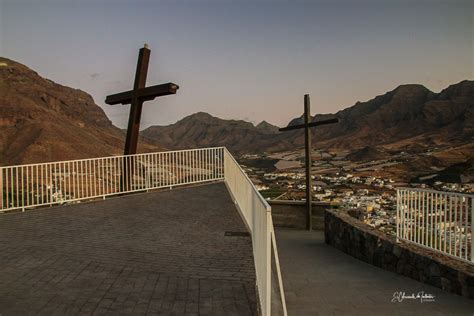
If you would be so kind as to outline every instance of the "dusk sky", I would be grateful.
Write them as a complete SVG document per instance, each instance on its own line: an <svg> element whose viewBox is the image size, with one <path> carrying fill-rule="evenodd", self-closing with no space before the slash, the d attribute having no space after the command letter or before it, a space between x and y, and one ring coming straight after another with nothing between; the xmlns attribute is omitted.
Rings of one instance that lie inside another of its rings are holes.
<svg viewBox="0 0 474 316"><path fill-rule="evenodd" d="M145 103L141 126L172 124L187 115L201 111L226 119L243 119L256 123L265 120L281 126L302 113L304 93L311 94L312 113L332 113L352 105L358 101L366 101L406 83L419 83L436 92L462 80L474 78L473 1L379 1L314 1L153 1L18 1L0 0L0 55L20 62L58 83L83 90L91 94L98 105L103 107L110 119L119 127L126 127L129 106L109 106L104 103L106 95L132 89L138 51L147 42L152 50L147 85L170 82L176 83L181 87L177 95L164 97Z"/></svg>

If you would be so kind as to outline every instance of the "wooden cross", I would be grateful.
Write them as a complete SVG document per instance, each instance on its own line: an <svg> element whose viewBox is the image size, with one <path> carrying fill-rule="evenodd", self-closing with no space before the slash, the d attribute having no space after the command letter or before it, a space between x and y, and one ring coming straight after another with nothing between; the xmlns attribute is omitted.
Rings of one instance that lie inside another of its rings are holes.
<svg viewBox="0 0 474 316"><path fill-rule="evenodd" d="M144 102L152 100L158 97L175 94L179 88L179 86L173 83L169 83L147 87L145 87L147 75L150 53L151 52L146 43L143 48L140 49L139 53L133 90L128 91L112 95L106 97L105 103L110 105L121 104L131 104L126 140L125 144L124 155L129 155L136 154L142 108Z"/></svg>
<svg viewBox="0 0 474 316"><path fill-rule="evenodd" d="M324 120L323 121L311 122L310 109L310 99L308 93L304 97L304 123L302 124L289 126L284 128L280 128L279 131L287 131L304 128L305 130L305 158L306 180L306 197L307 209L306 224L307 230L312 230L312 189L311 168L312 164L311 155L311 138L310 127L314 127L323 125L336 123L339 121L337 118Z"/></svg>
<svg viewBox="0 0 474 316"><path fill-rule="evenodd" d="M175 94L180 87L173 83L169 83L147 87L145 88L150 55L150 50L146 44L139 51L138 59L133 90L128 91L112 95L106 97L105 103L110 105L121 104L131 104L126 139L124 151L124 155L132 155L137 153L137 146L143 102L152 100L157 97ZM123 167L120 183L120 190L124 191L133 189L133 176L135 167L133 163L127 166L127 162L124 158Z"/></svg>

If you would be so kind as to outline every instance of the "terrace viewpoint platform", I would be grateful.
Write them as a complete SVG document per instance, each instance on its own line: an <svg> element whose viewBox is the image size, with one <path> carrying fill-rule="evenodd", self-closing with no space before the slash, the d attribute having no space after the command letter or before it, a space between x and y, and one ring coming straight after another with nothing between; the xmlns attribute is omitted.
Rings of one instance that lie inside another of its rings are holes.
<svg viewBox="0 0 474 316"><path fill-rule="evenodd" d="M32 210L21 213L8 213L0 216L0 241L2 248L0 259L0 315L34 314L51 315L80 314L122 314L251 315L256 313L255 271L250 237L225 236L225 231L246 232L244 224L223 182L205 185L130 195L100 201Z"/></svg>
<svg viewBox="0 0 474 316"><path fill-rule="evenodd" d="M271 210L236 161L224 147L107 157L31 165L0 167L0 212L27 211L0 215L0 315L28 314L59 315L69 314L124 315L154 314L245 315L255 314L259 305L263 315L277 315L285 313L285 301L281 291L281 278ZM289 315L380 314L473 314L474 302L363 263L325 244L322 233L310 233L303 231L279 231L277 236ZM416 292L421 290L436 296L435 303L391 303L394 291ZM27 209L61 203L115 196L123 196L100 201L32 210ZM136 173L121 189L121 177L133 169ZM249 229L251 236L226 236L226 232L244 232ZM127 195L133 192L143 192L157 189L162 191Z"/></svg>
<svg viewBox="0 0 474 316"><path fill-rule="evenodd" d="M474 301L467 298L446 292L440 289L382 269L363 262L344 253L324 242L324 232L320 231L311 232L285 229L277 229L276 234L286 298L288 315L472 315L474 311ZM391 302L394 292L403 291L407 294L423 292L435 295L435 301L422 303L418 300L405 300L401 302Z"/></svg>

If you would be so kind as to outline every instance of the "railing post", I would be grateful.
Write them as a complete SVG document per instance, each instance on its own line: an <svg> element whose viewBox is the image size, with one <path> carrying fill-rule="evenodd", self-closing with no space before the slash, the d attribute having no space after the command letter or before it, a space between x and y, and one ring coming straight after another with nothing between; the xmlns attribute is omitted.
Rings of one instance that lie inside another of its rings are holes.
<svg viewBox="0 0 474 316"><path fill-rule="evenodd" d="M400 214L400 192L398 188L396 191L397 192L396 199L397 204L396 208L396 241L399 242L399 232Z"/></svg>
<svg viewBox="0 0 474 316"><path fill-rule="evenodd" d="M1 196L0 197L0 210L3 210L4 208L4 199L3 182L3 172L4 168L2 167L0 167L0 192Z"/></svg>
<svg viewBox="0 0 474 316"><path fill-rule="evenodd" d="M145 184L147 192L149 191L150 187L150 181L149 177L150 173L149 170L150 168L149 161L147 158L147 162L144 169L145 177Z"/></svg>
<svg viewBox="0 0 474 316"><path fill-rule="evenodd" d="M52 173L52 164L53 163L49 164L49 172L50 190L50 198L49 202L50 206L52 206L53 200L53 190ZM27 177L28 175L28 169L27 171ZM29 196L29 192L27 193L28 195L26 196ZM76 173L76 177L77 179L77 175ZM27 180L27 184L28 186L28 182Z"/></svg>
<svg viewBox="0 0 474 316"><path fill-rule="evenodd" d="M472 197L470 197L471 203L471 254L470 258L471 262L474 262L474 198ZM466 239L467 237L467 230L466 232Z"/></svg>
<svg viewBox="0 0 474 316"><path fill-rule="evenodd" d="M266 294L266 314L271 316L271 301L272 287L271 283L272 279L272 257L271 232L273 227L270 227L271 222L272 224L271 212L267 210L266 215L265 228L266 246L265 250L266 254L266 266L265 268L267 283L265 287L266 291L265 296Z"/></svg>

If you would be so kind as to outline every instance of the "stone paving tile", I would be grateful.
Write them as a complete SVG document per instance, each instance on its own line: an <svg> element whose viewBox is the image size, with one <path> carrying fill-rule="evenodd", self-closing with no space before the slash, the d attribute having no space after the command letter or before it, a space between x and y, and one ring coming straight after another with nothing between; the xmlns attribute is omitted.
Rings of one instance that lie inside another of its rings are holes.
<svg viewBox="0 0 474 316"><path fill-rule="evenodd" d="M93 202L0 215L0 312L1 316L22 314L49 315L149 315L158 314L173 315L256 315L255 272L253 262L251 241L249 237L224 237L225 231L245 231L245 227L223 183L131 195Z"/></svg>

